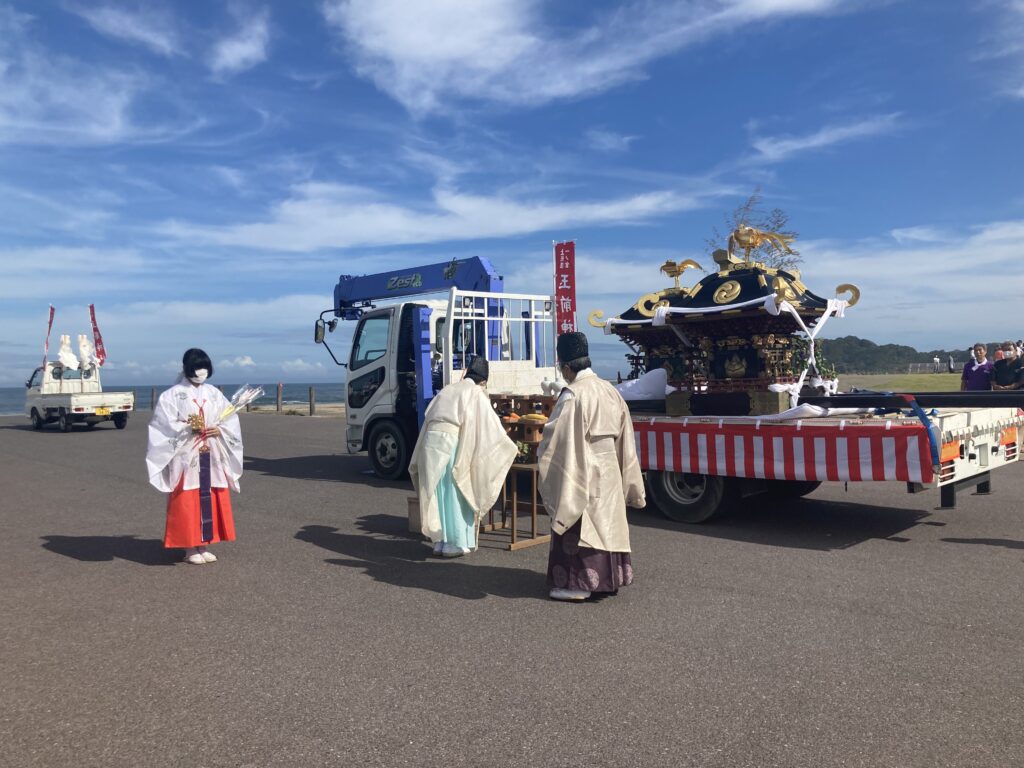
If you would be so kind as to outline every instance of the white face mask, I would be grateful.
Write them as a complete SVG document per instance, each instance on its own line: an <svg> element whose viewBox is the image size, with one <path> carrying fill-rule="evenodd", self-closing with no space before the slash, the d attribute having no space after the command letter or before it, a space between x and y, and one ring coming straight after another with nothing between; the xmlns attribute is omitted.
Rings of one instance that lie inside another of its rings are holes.
<svg viewBox="0 0 1024 768"><path fill-rule="evenodd" d="M194 384L199 385L204 383L208 377L208 369L197 369L194 376L187 378Z"/></svg>

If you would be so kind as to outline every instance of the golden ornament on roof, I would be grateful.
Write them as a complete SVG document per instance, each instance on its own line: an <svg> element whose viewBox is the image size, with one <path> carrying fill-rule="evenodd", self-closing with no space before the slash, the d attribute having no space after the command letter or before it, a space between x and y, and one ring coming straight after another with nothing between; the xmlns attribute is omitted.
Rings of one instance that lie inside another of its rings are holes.
<svg viewBox="0 0 1024 768"><path fill-rule="evenodd" d="M697 262L691 259L687 259L683 261L677 262L668 260L660 267L660 271L667 276L674 278L676 290L682 290L680 283L680 277L686 269L694 268L705 271Z"/></svg>
<svg viewBox="0 0 1024 768"><path fill-rule="evenodd" d="M713 299L716 304L724 304L729 303L738 297L741 291L740 283L734 280L729 280L718 287L713 295Z"/></svg>
<svg viewBox="0 0 1024 768"><path fill-rule="evenodd" d="M765 244L770 244L782 251L792 254L793 252L789 245L794 238L790 236L772 232L767 232L756 229L742 223L731 234L728 241L728 255L732 257L736 248L744 249L744 262L749 265L751 251Z"/></svg>

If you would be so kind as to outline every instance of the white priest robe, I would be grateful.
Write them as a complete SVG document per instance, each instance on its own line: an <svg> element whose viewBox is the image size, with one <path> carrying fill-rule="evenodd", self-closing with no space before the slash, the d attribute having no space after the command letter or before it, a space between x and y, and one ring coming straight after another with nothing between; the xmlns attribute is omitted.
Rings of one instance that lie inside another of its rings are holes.
<svg viewBox="0 0 1024 768"><path fill-rule="evenodd" d="M180 490L193 490L201 487L197 444L188 422L189 416L202 412L206 425L213 425L230 403L217 387L205 383L196 387L180 375L175 384L160 395L149 424L146 460L149 482L158 490L169 493L175 490L184 479ZM243 470L242 440L238 416L234 413L220 425L221 437L207 439L211 460L211 487L239 490L238 482Z"/></svg>
<svg viewBox="0 0 1024 768"><path fill-rule="evenodd" d="M467 377L442 389L432 400L425 413L425 419L410 462L409 473L419 498L422 533L435 542L442 541L442 528L436 491L451 459L450 444L452 436L457 440L452 475L455 486L475 513L477 525L481 516L495 504L518 448L506 433L484 388Z"/></svg>
<svg viewBox="0 0 1024 768"><path fill-rule="evenodd" d="M646 502L641 470L636 454L633 427L625 401L614 387L600 378L590 369L584 369L564 390L547 425L538 449L540 492L545 506L552 519L551 530L561 535L581 520L580 541L582 546L610 552L631 552L625 507L643 508Z"/></svg>

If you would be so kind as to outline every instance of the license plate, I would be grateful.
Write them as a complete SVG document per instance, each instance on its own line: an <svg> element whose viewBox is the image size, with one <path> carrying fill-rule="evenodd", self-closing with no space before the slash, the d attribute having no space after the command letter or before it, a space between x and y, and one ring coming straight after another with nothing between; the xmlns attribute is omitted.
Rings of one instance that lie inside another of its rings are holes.
<svg viewBox="0 0 1024 768"><path fill-rule="evenodd" d="M100 416L109 416L111 412L110 408L98 407L95 410L95 415Z"/></svg>

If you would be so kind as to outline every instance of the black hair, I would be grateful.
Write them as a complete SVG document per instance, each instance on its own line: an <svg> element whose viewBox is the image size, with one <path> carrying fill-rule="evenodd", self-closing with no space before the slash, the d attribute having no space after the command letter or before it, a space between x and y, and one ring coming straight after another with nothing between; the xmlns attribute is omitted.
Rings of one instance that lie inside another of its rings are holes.
<svg viewBox="0 0 1024 768"><path fill-rule="evenodd" d="M489 379L489 365L487 359L481 355L476 355L471 359L466 371L465 376L477 384L481 384Z"/></svg>
<svg viewBox="0 0 1024 768"><path fill-rule="evenodd" d="M206 369L208 372L208 377L212 377L214 373L214 368L211 359L204 350L197 348L190 348L184 353L182 361L182 370L187 378L191 378L195 376L198 369Z"/></svg>
<svg viewBox="0 0 1024 768"><path fill-rule="evenodd" d="M563 366L568 368L575 373L579 373L581 371L592 367L592 362L589 356L584 356L562 364Z"/></svg>

